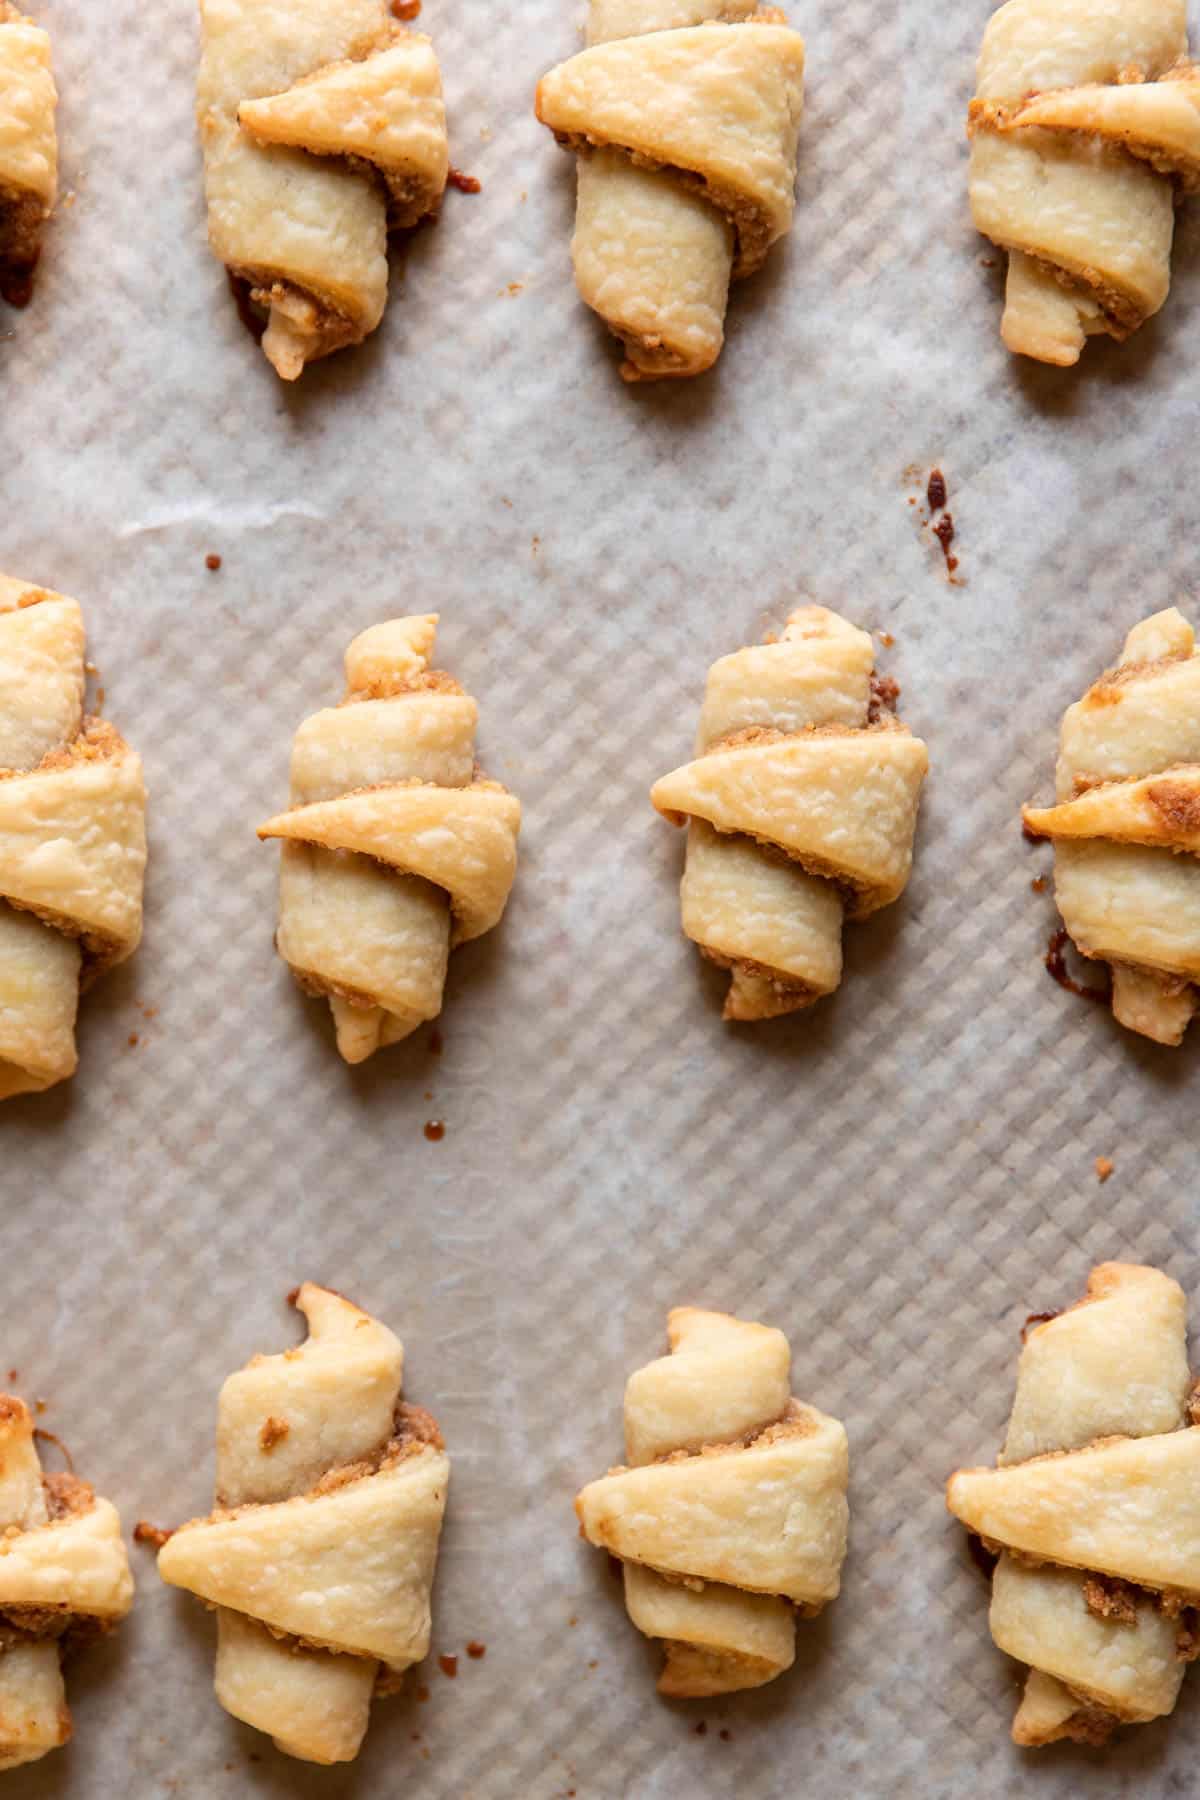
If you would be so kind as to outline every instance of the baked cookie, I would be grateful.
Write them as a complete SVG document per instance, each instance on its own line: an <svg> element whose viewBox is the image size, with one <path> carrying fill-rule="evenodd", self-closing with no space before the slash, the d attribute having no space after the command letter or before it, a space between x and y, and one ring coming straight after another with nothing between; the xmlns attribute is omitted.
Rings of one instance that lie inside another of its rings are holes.
<svg viewBox="0 0 1200 1800"><path fill-rule="evenodd" d="M721 354L729 281L755 272L792 223L798 134L803 101L804 43L778 10L747 0L589 0L586 50L542 77L536 95L536 113L563 145L579 153L577 211L573 256L579 293L625 346L621 374L629 381L701 374Z"/></svg>
<svg viewBox="0 0 1200 1800"><path fill-rule="evenodd" d="M842 974L842 918L862 918L899 898L909 878L920 788L928 767L927 749L890 711L899 689L875 677L872 638L822 606L805 606L791 615L781 638L721 658L709 671L695 760L656 782L650 800L665 817L690 827L681 893L684 931L705 955L732 973L724 1017L736 1021L762 1020L804 1008L838 988Z"/></svg>
<svg viewBox="0 0 1200 1800"><path fill-rule="evenodd" d="M947 1485L949 1511L998 1551L989 1623L997 1647L1032 1667L1011 1733L1018 1744L1035 1748L1064 1738L1103 1743L1117 1723L1145 1721L1171 1712L1196 1641L1195 1621L1184 1613L1200 1601L1196 1495L1200 1493L1200 1432L1193 1427L1184 1294L1174 1281L1153 1268L1109 1263L1093 1269L1083 1301L1026 1329L1006 1441L997 1468L960 1470Z"/></svg>
<svg viewBox="0 0 1200 1800"><path fill-rule="evenodd" d="M440 1013L449 950L499 924L515 876L520 807L514 796L479 773L473 753L478 706L450 676L429 668L438 620L437 614L392 620L361 633L345 653L347 692L341 706L316 713L297 730L291 761L291 808L260 827L258 837L283 839L277 948L306 992L329 998L342 1057L356 1064Z"/></svg>
<svg viewBox="0 0 1200 1800"><path fill-rule="evenodd" d="M1023 809L1026 832L1054 840L1056 901L1068 933L1082 954L1111 964L1113 1014L1122 1025L1164 1044L1178 1045L1197 1004L1200 975L1200 662L1191 625L1172 607L1141 622L1129 632L1120 661L1064 714L1056 776L1057 805Z"/></svg>
<svg viewBox="0 0 1200 1800"><path fill-rule="evenodd" d="M30 297L33 273L41 251L44 227L53 209L57 188L56 89L51 68L51 47L48 33L22 14L12 0L0 0L0 297L12 305L23 306Z"/></svg>
<svg viewBox="0 0 1200 1800"><path fill-rule="evenodd" d="M437 212L448 174L448 146L439 66L428 38L401 28L383 0L200 0L203 42L197 110L204 156L211 247L267 323L261 347L281 378L295 380L307 363L365 338L380 322L388 295L387 233Z"/></svg>
<svg viewBox="0 0 1200 1800"><path fill-rule="evenodd" d="M144 818L146 799L140 760L109 723L84 715L85 635L81 610L74 600L0 575L0 952L0 1098L43 1090L73 1075L77 1065L75 1026L79 992L107 968L129 957L140 942L146 846Z"/></svg>
<svg viewBox="0 0 1200 1800"><path fill-rule="evenodd" d="M1087 336L1103 332L1123 340L1160 309L1168 295L1175 201L1200 183L1200 73L1188 60L1186 0L1006 0L988 24L977 69L977 94L969 109L971 209L978 230L1010 254L1002 337L1009 350L1050 364L1076 364Z"/></svg>
<svg viewBox="0 0 1200 1800"><path fill-rule="evenodd" d="M73 1474L43 1474L32 1416L23 1401L10 1395L0 1395L0 1771L37 1760L68 1741L72 1730L62 1674L62 1659L76 1645L108 1631L131 1610L134 1586L116 1509Z"/></svg>
<svg viewBox="0 0 1200 1800"><path fill-rule="evenodd" d="M404 1348L386 1327L331 1290L306 1282L291 1298L309 1323L306 1344L278 1355L257 1356L225 1382L219 1400L215 1511L173 1532L158 1554L159 1574L217 1609L216 1694L228 1713L268 1734L286 1754L325 1765L354 1759L366 1730L373 1692L393 1689L404 1671L427 1654L431 1629L431 1595L450 1465L436 1424L426 1412L400 1402Z"/></svg>
<svg viewBox="0 0 1200 1800"><path fill-rule="evenodd" d="M633 1373L625 1391L626 1464L582 1489L575 1502L583 1536L623 1562L627 1610L637 1629L663 1643L666 1659L657 1688L667 1697L703 1697L762 1685L792 1666L796 1610L811 1617L838 1595L847 1537L848 1448L843 1426L790 1394L790 1349L784 1333L718 1313L683 1307L670 1311L668 1324L671 1353Z"/></svg>

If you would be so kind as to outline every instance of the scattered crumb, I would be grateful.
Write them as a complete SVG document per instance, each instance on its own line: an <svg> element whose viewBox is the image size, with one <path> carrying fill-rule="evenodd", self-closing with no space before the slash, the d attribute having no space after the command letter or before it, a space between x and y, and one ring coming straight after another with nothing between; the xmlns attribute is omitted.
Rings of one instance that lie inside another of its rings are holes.
<svg viewBox="0 0 1200 1800"><path fill-rule="evenodd" d="M222 560L221 556L215 553L208 553L205 558L205 566L211 572L216 572L220 570L222 566Z"/></svg>
<svg viewBox="0 0 1200 1800"><path fill-rule="evenodd" d="M895 641L893 634L886 631L880 631L877 635L882 646L886 648L894 647Z"/></svg>
<svg viewBox="0 0 1200 1800"><path fill-rule="evenodd" d="M516 296L522 292L525 284L520 281L512 281L507 284L507 293L511 296Z"/></svg>
<svg viewBox="0 0 1200 1800"><path fill-rule="evenodd" d="M531 539L531 553L535 556L539 553L541 546L541 539L539 535L534 534Z"/></svg>
<svg viewBox="0 0 1200 1800"><path fill-rule="evenodd" d="M588 1662L587 1666L589 1670L595 1670L599 1665L598 1659L593 1659Z"/></svg>
<svg viewBox="0 0 1200 1800"><path fill-rule="evenodd" d="M443 1120L428 1120L424 1127L424 1137L431 1142L441 1142L445 1135L445 1125Z"/></svg>
<svg viewBox="0 0 1200 1800"><path fill-rule="evenodd" d="M702 1719L693 1727L696 1736L705 1736L707 1733L707 1723Z"/></svg>
<svg viewBox="0 0 1200 1800"><path fill-rule="evenodd" d="M501 504L511 510L513 506L513 503L511 499L501 496Z"/></svg>
<svg viewBox="0 0 1200 1800"><path fill-rule="evenodd" d="M722 1728L719 1732L719 1736L722 1741L727 1742L731 1741L732 1735L728 1728Z"/></svg>
<svg viewBox="0 0 1200 1800"><path fill-rule="evenodd" d="M1039 894L1045 891L1047 885L1046 876L1039 876L1032 879L1031 884L1031 890L1035 893Z"/></svg>
<svg viewBox="0 0 1200 1800"><path fill-rule="evenodd" d="M410 22L418 17L421 11L421 0L392 0L391 11L396 18L404 22Z"/></svg>
<svg viewBox="0 0 1200 1800"><path fill-rule="evenodd" d="M11 1368L8 1372L8 1379L11 1383L15 1383L19 1377L19 1371L15 1368Z"/></svg>
<svg viewBox="0 0 1200 1800"><path fill-rule="evenodd" d="M947 490L944 475L940 469L936 468L929 473L926 492L927 503L931 513L943 511L947 503Z"/></svg>
<svg viewBox="0 0 1200 1800"><path fill-rule="evenodd" d="M259 1442L264 1453L270 1453L277 1444L281 1442L289 1435L290 1427L287 1421L272 1415L265 1420L259 1434Z"/></svg>
<svg viewBox="0 0 1200 1800"><path fill-rule="evenodd" d="M1098 1156L1095 1160L1095 1170L1098 1181L1102 1184L1106 1182L1114 1172L1115 1164L1111 1159L1105 1156Z"/></svg>
<svg viewBox="0 0 1200 1800"><path fill-rule="evenodd" d="M573 1615L567 1621L569 1627L572 1628L576 1627L578 1622L577 1616ZM12 1374L11 1378L15 1380L16 1377L15 1370Z"/></svg>
<svg viewBox="0 0 1200 1800"><path fill-rule="evenodd" d="M459 191L468 194L475 194L481 191L481 182L476 178L466 174L452 166L448 174L448 183Z"/></svg>
<svg viewBox="0 0 1200 1800"><path fill-rule="evenodd" d="M172 1530L158 1527L146 1521L140 1520L134 1526L133 1541L138 1544L147 1546L156 1550L161 1548L173 1535Z"/></svg>
<svg viewBox="0 0 1200 1800"><path fill-rule="evenodd" d="M416 1698L419 1703L423 1704L429 1701L430 1697L430 1691L427 1685L421 1683L416 1690Z"/></svg>
<svg viewBox="0 0 1200 1800"><path fill-rule="evenodd" d="M466 1653L471 1659L479 1660L485 1657L487 1648L486 1644L479 1640L470 1640L466 1646Z"/></svg>
<svg viewBox="0 0 1200 1800"><path fill-rule="evenodd" d="M140 1041L138 1032L131 1032L128 1037L128 1047L136 1048Z"/></svg>
<svg viewBox="0 0 1200 1800"><path fill-rule="evenodd" d="M458 1655L444 1653L439 1655L437 1659L440 1670L447 1678L452 1679L456 1678L458 1670Z"/></svg>
<svg viewBox="0 0 1200 1800"><path fill-rule="evenodd" d="M48 1401L44 1398L37 1398L35 1401L35 1410L38 1415L44 1414L48 1407ZM51 1434L43 1434L48 1436Z"/></svg>
<svg viewBox="0 0 1200 1800"><path fill-rule="evenodd" d="M997 266L997 260L989 256L981 256L979 260L981 268L992 269Z"/></svg>

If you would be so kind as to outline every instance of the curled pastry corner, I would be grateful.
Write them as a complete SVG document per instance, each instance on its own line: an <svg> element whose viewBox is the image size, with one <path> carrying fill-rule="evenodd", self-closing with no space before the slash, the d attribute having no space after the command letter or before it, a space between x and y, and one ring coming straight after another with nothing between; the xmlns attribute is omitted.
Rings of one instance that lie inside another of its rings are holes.
<svg viewBox="0 0 1200 1800"><path fill-rule="evenodd" d="M481 776L474 759L477 704L451 677L429 667L439 617L433 614L391 620L357 636L345 654L347 692L341 705L309 717L296 732L291 763L291 808L259 827L259 837L283 839L277 947L305 991L330 999L341 1055L355 1064L440 1014L449 950L494 928L503 915L515 875L521 805L500 784Z"/></svg>
<svg viewBox="0 0 1200 1800"><path fill-rule="evenodd" d="M74 1644L110 1630L132 1609L133 1581L116 1510L75 1475L42 1473L32 1415L20 1398L0 1394L0 1771L36 1761L71 1738L71 1725L62 1671L62 1659Z"/></svg>
<svg viewBox="0 0 1200 1800"><path fill-rule="evenodd" d="M146 800L140 760L108 722L85 715L85 625L76 600L0 575L0 1098L46 1089L74 1074L77 1064L75 1024L79 993L106 969L132 955L140 942L146 847L144 816Z"/></svg>
<svg viewBox="0 0 1200 1800"><path fill-rule="evenodd" d="M804 41L776 8L756 8L753 0L590 0L586 50L544 75L536 91L536 114L579 159L574 264L579 293L625 346L621 375L629 381L697 375L713 365L722 349L729 284L761 267L770 247L791 228L804 77Z"/></svg>
<svg viewBox="0 0 1200 1800"><path fill-rule="evenodd" d="M402 1402L403 1346L385 1326L335 1292L307 1281L290 1297L308 1321L308 1340L298 1349L255 1358L225 1382L219 1401L215 1510L171 1533L158 1554L159 1574L218 1609L216 1694L227 1712L271 1736L281 1751L323 1765L354 1760L367 1727L373 1693L394 1689L403 1673L427 1654L431 1630L431 1595L450 1469L440 1432L429 1414Z"/></svg>
<svg viewBox="0 0 1200 1800"><path fill-rule="evenodd" d="M1063 367L1077 363L1087 336L1105 333L1123 340L1160 309L1168 295L1175 201L1200 184L1200 71L1189 61L1185 0L1130 0L1118 7L1092 5L1086 0L1006 0L988 24L978 65L976 96L969 109L970 201L976 228L1010 255L1002 336L1010 351Z"/></svg>
<svg viewBox="0 0 1200 1800"><path fill-rule="evenodd" d="M784 1672L794 1661L795 1615L812 1616L838 1595L847 1537L848 1448L842 1424L793 1398L790 1392L790 1349L784 1333L718 1313L682 1306L668 1314L670 1353L632 1374L625 1395L626 1464L582 1489L574 1504L584 1537L622 1560L628 1616L640 1632L663 1643L664 1665L658 1691L671 1698L705 1697L760 1686Z"/></svg>
<svg viewBox="0 0 1200 1800"><path fill-rule="evenodd" d="M383 0L350 0L347 5L320 8L289 0L266 15L247 0L200 0L204 43L196 109L204 153L210 241L214 251L267 319L261 347L281 377L293 381L311 361L363 340L380 323L387 297L386 232L413 225L439 210L449 165L440 71L430 40L397 24Z"/></svg>
<svg viewBox="0 0 1200 1800"><path fill-rule="evenodd" d="M1118 665L1100 678L1064 715L1056 775L1056 805L1023 808L1027 832L1053 840L1055 854L1055 898L1066 928L1080 953L1112 965L1112 1014L1127 1028L1165 1045L1178 1045L1197 1006L1200 977L1200 661L1191 624L1173 607L1143 620L1129 632Z"/></svg>
<svg viewBox="0 0 1200 1800"><path fill-rule="evenodd" d="M836 990L842 977L842 919L864 917L899 898L909 878L920 791L928 766L927 748L888 709L897 689L875 677L871 637L828 609L810 605L794 611L779 639L723 657L709 671L697 743L697 759L658 780L650 801L666 818L689 827L681 894L683 930L708 958L731 971L725 1019L755 1022L801 1009Z"/></svg>
<svg viewBox="0 0 1200 1800"><path fill-rule="evenodd" d="M1194 1637L1181 1615L1200 1601L1200 1565L1195 1556L1195 1495L1200 1474L1200 1435L1192 1421L1192 1384L1186 1357L1186 1300L1177 1283L1153 1267L1107 1263L1091 1270L1084 1300L1028 1329L1019 1360L1016 1395L998 1468L960 1470L948 1481L947 1502L950 1512L997 1552L989 1626L996 1646L1031 1668L1011 1732L1016 1743L1033 1749L1065 1738L1102 1744L1118 1724L1150 1721L1173 1711Z"/></svg>
<svg viewBox="0 0 1200 1800"><path fill-rule="evenodd" d="M53 211L57 192L56 88L52 72L50 35L9 0L0 0L0 298L22 306L30 296L34 271L40 256L45 226Z"/></svg>

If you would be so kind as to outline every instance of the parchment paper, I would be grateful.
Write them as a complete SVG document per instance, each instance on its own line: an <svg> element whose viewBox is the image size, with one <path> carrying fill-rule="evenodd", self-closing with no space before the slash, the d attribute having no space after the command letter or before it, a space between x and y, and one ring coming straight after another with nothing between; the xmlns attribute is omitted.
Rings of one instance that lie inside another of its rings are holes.
<svg viewBox="0 0 1200 1800"><path fill-rule="evenodd" d="M1 566L81 599L108 713L143 754L153 801L145 947L83 1004L78 1079L0 1118L0 1363L126 1520L171 1524L209 1507L217 1387L250 1354L295 1340L284 1293L310 1275L375 1309L407 1342L409 1396L438 1414L455 1460L433 1650L460 1656L453 1682L431 1661L376 1716L355 1770L311 1771L224 1716L211 1694L212 1622L197 1604L163 1590L143 1549L133 1619L69 1673L76 1740L32 1771L5 1776L4 1796L551 1796L1149 1795L1190 1788L1200 1745L1200 1676L1191 1674L1175 1717L1095 1750L1020 1756L1007 1741L1019 1674L989 1643L986 1588L941 1500L956 1464L992 1460L1010 1403L1021 1320L1077 1298L1094 1260L1148 1258L1200 1293L1194 1190L1198 1035L1179 1053L1142 1044L1050 982L1040 962L1055 912L1029 885L1052 859L1020 838L1020 801L1050 794L1059 718L1141 615L1173 601L1200 613L1194 522L1200 210L1182 214L1167 309L1125 347L1095 341L1073 374L1013 363L999 342L1000 270L968 223L962 120L987 4L805 0L809 71L796 230L759 278L734 291L724 358L708 380L629 390L570 276L573 165L531 116L535 77L577 46L580 17L545 0L514 10L425 3L446 80L454 162L483 181L397 256L390 312L376 337L283 388L242 329L206 243L191 99L198 38L191 0L36 1L55 38L65 183L32 307L0 316ZM676 887L683 841L648 808L650 781L688 756L708 662L776 625L805 596L895 638L880 659L933 753L912 884L902 904L847 934L847 978L835 1001L775 1025L728 1029L718 1017L723 982L679 935ZM353 1073L335 1055L326 1010L302 998L273 952L277 856L253 828L286 800L289 742L301 717L338 697L345 642L379 617L433 607L443 614L439 659L480 699L482 759L526 804L519 882L503 929L454 957L438 1055L427 1031ZM846 1420L852 1444L852 1541L841 1600L800 1634L797 1669L760 1693L698 1706L656 1698L657 1653L630 1628L605 1559L576 1539L572 1494L619 1455L623 1380L663 1345L666 1307L682 1300L728 1309L789 1331L798 1393ZM914 500L933 465L944 470L962 563L953 585Z"/></svg>

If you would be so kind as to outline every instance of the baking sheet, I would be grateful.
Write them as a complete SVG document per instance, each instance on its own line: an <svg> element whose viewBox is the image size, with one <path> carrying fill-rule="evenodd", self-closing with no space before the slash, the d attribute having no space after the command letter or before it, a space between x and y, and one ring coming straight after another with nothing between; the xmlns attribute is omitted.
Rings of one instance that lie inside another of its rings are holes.
<svg viewBox="0 0 1200 1800"><path fill-rule="evenodd" d="M75 1083L4 1109L0 1193L0 1362L126 1519L172 1523L208 1507L217 1387L249 1354L293 1341L284 1293L306 1275L347 1290L405 1337L409 1396L438 1413L455 1460L433 1650L460 1655L453 1682L432 1661L376 1717L357 1768L323 1772L290 1762L215 1706L211 1621L134 1553L140 1600L120 1634L71 1669L75 1743L4 1785L9 1797L130 1795L715 1796L1171 1793L1191 1780L1200 1743L1200 1676L1169 1721L1124 1733L1105 1754L1066 1747L1026 1760L1007 1741L1018 1673L989 1643L986 1590L941 1502L948 1470L993 1456L1010 1402L1021 1320L1077 1297L1093 1260L1145 1257L1200 1290L1193 1191L1197 1041L1176 1053L1139 1043L1049 981L1039 961L1055 914L1029 884L1052 860L1019 836L1019 802L1050 791L1058 718L1141 615L1176 600L1198 615L1193 510L1200 211L1182 214L1169 306L1126 347L1094 342L1074 374L1013 364L998 341L1000 275L967 219L962 118L987 7L806 0L809 82L795 233L733 298L725 356L708 380L630 390L570 279L571 163L531 117L535 76L578 44L575 13L537 0L518 13L425 2L450 104L453 161L482 180L396 258L391 308L377 336L283 388L244 334L206 245L191 105L197 35L192 0L36 5L55 35L66 199L28 312L0 314L1 566L81 598L109 714L143 754L153 801L145 947L85 1002ZM687 757L708 662L777 624L804 597L895 637L880 659L932 754L913 882L902 904L848 933L845 986L813 1013L751 1029L721 1025L721 981L678 935L680 839L647 805L651 779ZM344 643L384 615L440 609L440 660L480 699L482 758L525 802L520 879L503 929L455 956L437 1055L427 1031L355 1072L339 1064L324 1009L303 999L272 952L277 856L253 831L284 799L294 726L338 694ZM687 1299L783 1326L793 1339L796 1391L846 1420L852 1445L852 1539L842 1599L800 1634L796 1671L756 1694L691 1706L655 1697L656 1655L629 1626L605 1560L575 1538L572 1493L618 1455L624 1377L663 1346L666 1307ZM945 471L962 562L953 585L914 501L932 465Z"/></svg>

